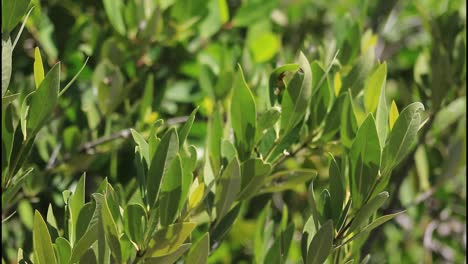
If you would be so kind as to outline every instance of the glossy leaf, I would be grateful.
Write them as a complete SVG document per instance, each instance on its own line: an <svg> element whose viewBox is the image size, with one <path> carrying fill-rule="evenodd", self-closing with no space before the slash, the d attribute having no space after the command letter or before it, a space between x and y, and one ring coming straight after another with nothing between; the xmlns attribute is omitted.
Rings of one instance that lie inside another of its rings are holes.
<svg viewBox="0 0 468 264"><path fill-rule="evenodd" d="M32 96L31 101L29 105L29 109L26 120L26 128L28 136L33 135L38 132L40 128L44 125L46 121L50 116L57 103L60 80L60 63L56 63L53 67L47 74L37 90Z"/></svg>
<svg viewBox="0 0 468 264"><path fill-rule="evenodd" d="M342 107L341 116L340 129L340 133L341 141L347 148L351 147L354 138L356 134L357 128L357 122L356 117L354 113L353 103L352 101L351 92L347 92Z"/></svg>
<svg viewBox="0 0 468 264"><path fill-rule="evenodd" d="M182 148L192 127L195 117L195 116L198 111L199 107L198 107L193 110L188 119L185 123L180 129L178 135L179 133L179 148Z"/></svg>
<svg viewBox="0 0 468 264"><path fill-rule="evenodd" d="M269 89L270 105L273 106L277 100L278 95L283 91L286 85L286 84L283 79L285 72L295 72L299 69L299 65L297 64L286 64L277 68L270 74L269 83ZM260 123L259 126L261 127Z"/></svg>
<svg viewBox="0 0 468 264"><path fill-rule="evenodd" d="M71 233L70 234L70 241L71 245L74 245L76 241L77 223L79 215L79 214L85 203L85 184L86 176L87 175L83 174L78 183L75 189L75 190L70 198L69 206L70 212L70 216L69 229Z"/></svg>
<svg viewBox="0 0 468 264"><path fill-rule="evenodd" d="M168 255L176 251L183 243L195 228L196 224L191 222L184 222L167 226L160 229L153 235L149 245L148 244L147 256L156 257Z"/></svg>
<svg viewBox="0 0 468 264"><path fill-rule="evenodd" d="M12 54L13 50L11 41L10 37L4 34L2 34L2 98L6 93L9 85L12 72ZM10 0L7 2L17 2L14 0ZM5 10L6 9L2 8L2 13L4 9ZM2 21L4 17L5 16L2 16ZM3 7L3 3L2 1L2 5Z"/></svg>
<svg viewBox="0 0 468 264"><path fill-rule="evenodd" d="M239 66L233 86L230 114L231 114L231 124L234 132L235 144L237 151L238 151L240 160L242 161L248 158L255 142L256 122L256 108L253 96L245 81L242 70Z"/></svg>
<svg viewBox="0 0 468 264"><path fill-rule="evenodd" d="M60 264L68 264L71 256L71 247L70 243L66 239L62 237L58 237L55 241L55 245L54 245L56 249L57 263Z"/></svg>
<svg viewBox="0 0 468 264"><path fill-rule="evenodd" d="M119 240L120 234L118 230L110 209L108 202L105 196L101 194L94 194L93 196L97 204L100 204L100 210L101 208L100 215L101 219L100 219L104 232L107 244L109 248L114 261L118 263L122 261L121 249Z"/></svg>
<svg viewBox="0 0 468 264"><path fill-rule="evenodd" d="M70 259L70 263L74 263L78 261L88 248L97 240L98 236L98 224L96 223L92 223L86 232L81 238L81 239L76 242L72 249L72 251Z"/></svg>
<svg viewBox="0 0 468 264"><path fill-rule="evenodd" d="M338 223L339 218L346 194L345 179L341 172L338 164L334 157L330 154L331 157L330 162L329 173L330 189L331 197L331 207L334 223Z"/></svg>
<svg viewBox="0 0 468 264"><path fill-rule="evenodd" d="M282 113L280 122L281 124L281 128L280 135L287 135L303 118L309 105L312 92L312 75L310 65L305 55L301 52L299 56L299 62L300 70L296 72L292 79L289 83L283 95L281 104L282 108Z"/></svg>
<svg viewBox="0 0 468 264"><path fill-rule="evenodd" d="M351 193L354 208L359 208L370 192L375 181L376 181L380 163L380 157L381 151L378 134L372 114L369 114L359 129L351 148L350 155L351 166L350 171L351 179L350 177Z"/></svg>
<svg viewBox="0 0 468 264"><path fill-rule="evenodd" d="M239 161L235 158L229 162L219 179L216 192L215 199L217 219L218 223L230 209L235 199L241 188L241 174L240 168Z"/></svg>
<svg viewBox="0 0 468 264"><path fill-rule="evenodd" d="M380 96L381 96L383 87L385 87L387 71L386 63L381 63L377 68L370 76L368 80L366 81L364 89L364 103L366 111L373 113L376 111L378 104Z"/></svg>
<svg viewBox="0 0 468 264"><path fill-rule="evenodd" d="M389 130L388 126L389 112L389 111L386 99L386 92L385 79L384 79L381 86L380 92L379 99L376 112L376 124L377 130L379 137L380 145L382 148L385 144ZM379 67L377 71L385 71L385 76L386 74L386 63L382 63Z"/></svg>
<svg viewBox="0 0 468 264"><path fill-rule="evenodd" d="M202 264L206 264L208 261L208 257L210 249L209 247L210 243L210 237L208 232L207 232L195 243L194 243L189 252L185 260L187 262L185 263Z"/></svg>
<svg viewBox="0 0 468 264"><path fill-rule="evenodd" d="M134 242L141 247L144 237L144 232L146 228L147 218L146 212L142 206L138 204L130 204L126 206L123 214L124 226L125 232L133 242Z"/></svg>
<svg viewBox="0 0 468 264"><path fill-rule="evenodd" d="M368 223L370 216L378 210L388 198L389 196L388 192L382 192L372 199L361 208L359 209L350 226L347 233L351 233L364 225Z"/></svg>
<svg viewBox="0 0 468 264"><path fill-rule="evenodd" d="M212 250L218 247L223 239L227 234L232 227L240 211L241 203L239 203L225 215L214 228L213 232L210 232L211 236L210 243L210 247Z"/></svg>
<svg viewBox="0 0 468 264"><path fill-rule="evenodd" d="M178 137L176 130L173 128L166 132L158 146L150 165L148 173L147 184L147 190L148 200L151 207L155 203L160 191L160 187L163 176L168 168L170 163L175 157L177 153L179 148L178 143L179 142Z"/></svg>
<svg viewBox="0 0 468 264"><path fill-rule="evenodd" d="M186 252L190 249L191 243L186 243L188 244L182 244L178 249L171 253L167 255L156 257L146 258L143 262L143 263L148 264L169 264L176 263L177 260Z"/></svg>
<svg viewBox="0 0 468 264"><path fill-rule="evenodd" d="M382 177L388 178L392 169L403 160L410 151L413 144L416 142L418 130L421 124L421 117L419 112L424 110L424 106L420 103L413 103L406 107L399 116L389 136L387 144L386 144L382 154ZM382 184L387 184L384 180Z"/></svg>
<svg viewBox="0 0 468 264"><path fill-rule="evenodd" d="M322 122L325 118L331 105L332 95L333 97L333 92L330 87L327 74L317 61L315 61L311 64L312 78L312 102L310 105L310 129L316 129Z"/></svg>
<svg viewBox="0 0 468 264"><path fill-rule="evenodd" d="M161 190L159 198L160 222L161 226L166 226L170 224L175 220L178 210L178 206L181 196L181 187L183 174L180 157L181 156L177 155L170 164L163 178L161 186Z"/></svg>
<svg viewBox="0 0 468 264"><path fill-rule="evenodd" d="M33 245L34 255L36 263L43 264L52 264L57 263L54 253L53 245L51 239L47 226L39 212L36 209L34 216L33 241Z"/></svg>
<svg viewBox="0 0 468 264"><path fill-rule="evenodd" d="M257 194L258 190L261 188L264 183L266 177L270 172L272 168L270 164L264 163L261 159L255 158L251 158L242 163L241 168L241 190L238 196L239 200L245 199L254 195Z"/></svg>
<svg viewBox="0 0 468 264"><path fill-rule="evenodd" d="M30 2L29 0L3 0L2 3L2 32L11 32L16 25L21 21L21 19L26 12L28 6Z"/></svg>
<svg viewBox="0 0 468 264"><path fill-rule="evenodd" d="M322 225L315 235L310 244L308 248L306 264L321 264L325 262L332 249L334 236L333 225L333 221L329 220L323 225Z"/></svg>

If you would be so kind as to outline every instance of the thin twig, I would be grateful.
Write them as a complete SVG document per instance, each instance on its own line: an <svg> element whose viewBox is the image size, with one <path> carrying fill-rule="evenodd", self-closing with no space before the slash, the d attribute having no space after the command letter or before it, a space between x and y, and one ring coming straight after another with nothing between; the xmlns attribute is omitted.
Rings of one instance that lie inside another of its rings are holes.
<svg viewBox="0 0 468 264"><path fill-rule="evenodd" d="M56 157L58 156L59 148L57 147L52 154L47 167L46 170L51 170L57 167L61 163L63 163L71 159L75 154L80 153L85 153L92 154L95 148L101 145L117 139L126 139L130 137L132 128L128 128L121 130L109 135L101 137L95 140L87 142L79 147L75 152L65 153L62 160L58 163L56 163ZM186 122L190 116L182 116L180 117L176 117L168 119L165 126L170 126Z"/></svg>

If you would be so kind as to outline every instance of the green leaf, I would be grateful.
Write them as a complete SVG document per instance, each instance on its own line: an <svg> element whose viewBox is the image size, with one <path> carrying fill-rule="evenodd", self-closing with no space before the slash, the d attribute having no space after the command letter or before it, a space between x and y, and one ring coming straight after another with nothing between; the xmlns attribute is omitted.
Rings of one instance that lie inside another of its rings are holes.
<svg viewBox="0 0 468 264"><path fill-rule="evenodd" d="M275 7L277 7L277 0L273 0L271 1L250 1L245 4L241 5L239 9L236 12L233 18L232 22L234 26L241 27L249 26L257 21L265 18L270 16L270 14Z"/></svg>
<svg viewBox="0 0 468 264"><path fill-rule="evenodd" d="M346 194L345 179L340 170L339 166L337 162L331 153L329 153L331 158L329 170L330 192L332 196L331 202L332 214L334 223L338 223L341 212Z"/></svg>
<svg viewBox="0 0 468 264"><path fill-rule="evenodd" d="M241 190L238 196L238 200L243 200L256 195L264 183L266 176L271 172L272 167L269 163L264 163L261 159L257 158L251 158L242 163L241 168Z"/></svg>
<svg viewBox="0 0 468 264"><path fill-rule="evenodd" d="M308 181L316 177L317 172L313 170L300 169L296 169L298 170L283 171L266 178L265 182L265 186L260 190L259 194L273 192L280 192L285 190L292 189L296 188L298 185L303 184Z"/></svg>
<svg viewBox="0 0 468 264"><path fill-rule="evenodd" d="M101 208L100 215L100 221L102 225L107 243L114 261L121 264L121 249L119 240L120 234L118 231L117 226L112 215L107 198L107 197L101 194L93 194L93 198L95 199L97 204L100 204L100 210Z"/></svg>
<svg viewBox="0 0 468 264"><path fill-rule="evenodd" d="M192 243L186 243L188 244L183 244L176 250L170 254L168 255L158 257L146 258L143 262L143 263L148 264L169 264L176 263L177 260L190 248L191 244Z"/></svg>
<svg viewBox="0 0 468 264"><path fill-rule="evenodd" d="M6 34L2 34L2 97L6 94L9 85L12 72L12 54L13 50L11 41L10 37ZM6 2L16 2L16 0L10 0ZM6 1L2 1L2 5L3 7L3 3ZM4 9L5 10L6 9L2 8L2 13ZM3 20L4 16L2 16Z"/></svg>
<svg viewBox="0 0 468 264"><path fill-rule="evenodd" d="M192 112L189 117L187 121L185 123L180 129L178 135L179 133L179 148L182 148L192 127L195 117L195 116L198 111L199 107L196 107Z"/></svg>
<svg viewBox="0 0 468 264"><path fill-rule="evenodd" d="M154 74L150 73L145 82L145 86L142 98L141 99L139 114L140 120L144 120L147 114L152 112L152 107L154 95ZM129 2L128 6L129 5L136 4L133 2Z"/></svg>
<svg viewBox="0 0 468 264"><path fill-rule="evenodd" d="M360 232L369 232L381 225L388 221L405 212L406 211L402 211L397 213L385 215L378 218L373 221L368 225L363 228L362 229Z"/></svg>
<svg viewBox="0 0 468 264"><path fill-rule="evenodd" d="M377 211L383 204L388 198L389 196L388 192L382 192L377 195L377 196L373 198L361 208L359 209L350 226L347 232L347 234L349 234L353 232L362 226L367 224L371 215Z"/></svg>
<svg viewBox="0 0 468 264"><path fill-rule="evenodd" d="M277 68L270 74L269 83L269 92L270 102L271 106L273 106L277 100L277 98L280 93L284 88L286 85L283 79L285 72L295 72L299 69L299 65L297 64L286 64Z"/></svg>
<svg viewBox="0 0 468 264"><path fill-rule="evenodd" d="M257 138L262 135L263 131L269 129L274 126L279 119L281 114L279 110L275 108L271 108L266 111L259 114L257 122L257 134L258 134Z"/></svg>
<svg viewBox="0 0 468 264"><path fill-rule="evenodd" d="M138 204L130 204L126 206L123 215L124 225L124 229L129 238L140 247L142 246L144 235L145 229L146 231L147 217L146 212L142 206Z"/></svg>
<svg viewBox="0 0 468 264"><path fill-rule="evenodd" d="M56 63L53 67L47 74L37 90L32 96L31 101L29 105L29 110L27 115L26 122L27 135L30 137L36 134L39 130L45 123L50 116L57 103L60 80L60 63Z"/></svg>
<svg viewBox="0 0 468 264"><path fill-rule="evenodd" d="M42 61L42 59L40 51L38 47L35 48L34 69L34 77L37 90L44 78L44 69Z"/></svg>
<svg viewBox="0 0 468 264"><path fill-rule="evenodd" d="M98 224L96 223L92 223L86 232L81 238L81 239L76 242L72 249L72 251L70 259L70 263L74 263L78 261L88 248L90 248L98 238Z"/></svg>
<svg viewBox="0 0 468 264"><path fill-rule="evenodd" d="M93 86L97 89L97 99L98 106L104 116L106 116L113 112L117 107L123 100L128 89L124 88L124 79L123 75L118 67L110 62L109 60L105 59L100 62L96 67L93 74L92 81Z"/></svg>
<svg viewBox="0 0 468 264"><path fill-rule="evenodd" d="M221 142L223 131L222 114L218 105L214 110L213 114L208 122L208 127L207 144L208 154L207 159L209 159L211 167L213 170L213 174L217 176L221 165Z"/></svg>
<svg viewBox="0 0 468 264"><path fill-rule="evenodd" d="M218 247L233 225L240 211L241 203L238 203L235 207L228 212L219 222L219 223L215 225L213 232L211 232L210 247L212 250Z"/></svg>
<svg viewBox="0 0 468 264"><path fill-rule="evenodd" d="M303 229L301 241L301 251L304 264L307 260L307 252L311 242L317 231L314 222L314 217L311 215L306 222Z"/></svg>
<svg viewBox="0 0 468 264"><path fill-rule="evenodd" d="M185 260L186 263L199 264L206 264L208 260L209 251L210 239L209 233L207 232L192 246Z"/></svg>
<svg viewBox="0 0 468 264"><path fill-rule="evenodd" d="M388 141L384 148L382 155L382 176L384 179L382 183L384 186L388 183L385 181L389 178L391 170L404 159L411 150L412 145L414 145L417 139L417 133L421 123L420 111L424 111L424 106L420 103L416 102L411 104L404 109L399 116L389 136Z"/></svg>
<svg viewBox="0 0 468 264"><path fill-rule="evenodd" d="M387 137L388 131L389 131L388 127L388 123L389 113L388 106L386 100L386 95L385 80L384 80L381 87L378 105L377 104L376 119L376 124L377 130L379 137L380 145L382 148L385 144ZM385 69L385 74L386 76L386 63L383 63L379 68L383 67L382 71L384 71Z"/></svg>
<svg viewBox="0 0 468 264"><path fill-rule="evenodd" d="M241 186L241 182L240 167L239 162L236 157L229 162L218 181L215 197L216 211L217 217L217 224L230 209L236 197L240 190Z"/></svg>
<svg viewBox="0 0 468 264"><path fill-rule="evenodd" d="M76 243L76 238L77 222L79 215L80 211L83 207L85 203L85 185L86 175L84 172L76 186L75 190L70 198L69 206L70 218L68 225L69 225L68 230L70 230L70 242L72 246Z"/></svg>
<svg viewBox="0 0 468 264"><path fill-rule="evenodd" d="M21 20L22 16L26 13L27 8L30 2L29 0L2 0L2 33L7 32L11 32L14 28Z"/></svg>
<svg viewBox="0 0 468 264"><path fill-rule="evenodd" d="M369 114L368 116L362 124L358 131L355 139L351 147L351 150L349 155L351 164L350 171L351 176L350 180L351 190L351 195L354 208L359 208L370 192L376 180L380 164L381 150L378 134L372 114Z"/></svg>
<svg viewBox="0 0 468 264"><path fill-rule="evenodd" d="M312 102L310 105L310 118L309 116L310 123L310 129L315 129L320 126L323 120L325 119L331 104L333 93L329 84L328 74L327 74L316 60L311 64L312 78ZM322 83L320 81L323 79Z"/></svg>
<svg viewBox="0 0 468 264"><path fill-rule="evenodd" d="M281 44L281 39L279 35L268 31L264 31L254 37L248 38L247 44L254 60L257 63L263 63L273 58L278 52L280 48Z"/></svg>
<svg viewBox="0 0 468 264"><path fill-rule="evenodd" d="M36 263L41 264L52 264L57 263L54 253L53 245L51 239L47 226L39 212L36 209L34 217L33 240L33 249Z"/></svg>
<svg viewBox="0 0 468 264"><path fill-rule="evenodd" d="M332 139L340 129L341 127L341 116L343 111L343 107L346 103L345 102L347 99L348 94L347 93L343 93L335 100L330 111L326 117L325 124L321 138L322 141L326 142Z"/></svg>
<svg viewBox="0 0 468 264"><path fill-rule="evenodd" d="M160 185L164 174L169 166L170 162L174 159L177 154L179 148L178 143L179 142L177 132L174 128L172 128L166 132L162 138L159 144L152 160L150 166L148 173L147 184L147 192L149 205L152 206L154 205L156 201L160 191Z"/></svg>
<svg viewBox="0 0 468 264"><path fill-rule="evenodd" d="M310 65L305 55L301 52L299 56L299 62L300 70L296 72L292 79L289 83L283 95L282 102L281 101L282 111L280 125L281 129L280 134L284 136L288 134L303 118L309 105L312 92L312 75Z"/></svg>
<svg viewBox="0 0 468 264"><path fill-rule="evenodd" d="M354 113L353 105L352 100L351 93L352 92L348 91L343 103L342 108L341 116L340 131L341 141L343 145L349 148L351 145L355 136L357 129L357 124L356 117Z"/></svg>
<svg viewBox="0 0 468 264"><path fill-rule="evenodd" d="M434 137L438 137L445 131L454 123L459 120L460 120L463 115L466 114L466 97L462 96L454 100L444 108L441 109L436 115L430 129L429 134Z"/></svg>
<svg viewBox="0 0 468 264"><path fill-rule="evenodd" d="M196 226L196 224L191 222L185 222L181 223L177 223L160 229L153 235L152 239L148 245L147 256L156 257L168 255L176 251L189 236L192 232Z"/></svg>
<svg viewBox="0 0 468 264"><path fill-rule="evenodd" d="M182 177L183 175L181 162L179 153L176 156L170 164L167 171L164 176L162 180L161 188L161 192L159 198L160 222L161 226L166 226L170 224L175 220L178 210L178 206L181 196L181 191Z"/></svg>
<svg viewBox="0 0 468 264"><path fill-rule="evenodd" d="M88 229L90 227L91 221L95 212L96 206L95 202L93 201L85 204L84 205L79 212L77 218L75 230L76 234L75 241L79 241Z"/></svg>
<svg viewBox="0 0 468 264"><path fill-rule="evenodd" d="M312 216L314 220L315 230L318 230L320 226L323 222L324 221L318 210L318 206L315 198L314 187L314 181L312 181L309 186L308 192L309 194L310 199L309 200L311 208L312 214Z"/></svg>
<svg viewBox="0 0 468 264"><path fill-rule="evenodd" d="M387 68L385 61L384 63L380 64L377 68L367 80L365 84L364 91L364 105L367 112L374 113L378 106L380 100L379 98L382 94L382 90L385 86L386 82Z"/></svg>
<svg viewBox="0 0 468 264"><path fill-rule="evenodd" d="M103 0L104 8L110 23L114 28L120 35L125 35L126 31L124 21L123 23L122 10L122 5L123 5L121 0Z"/></svg>
<svg viewBox="0 0 468 264"><path fill-rule="evenodd" d="M350 242L358 238L362 237L366 235L369 235L370 231L371 231L377 227L392 219L398 215L404 212L404 211L398 213L386 215L378 218L366 226L361 229L358 233L353 236L345 241L341 244L337 246L337 248L349 243Z"/></svg>
<svg viewBox="0 0 468 264"><path fill-rule="evenodd" d="M192 185L193 179L193 172L196 167L197 163L197 150L192 144L188 149L188 151L183 150L180 155L181 155L182 176L181 183L181 194L178 207L181 211L187 202L187 198L190 188L191 183Z"/></svg>
<svg viewBox="0 0 468 264"><path fill-rule="evenodd" d="M62 237L58 237L55 241L56 254L57 256L58 264L68 264L71 256L71 247L70 243L66 239Z"/></svg>
<svg viewBox="0 0 468 264"><path fill-rule="evenodd" d="M291 245L292 240L295 229L295 227L294 223L290 223L281 233L281 237L280 235L281 241L281 263L285 263L287 260L289 249Z"/></svg>
<svg viewBox="0 0 468 264"><path fill-rule="evenodd" d="M48 209L47 213L46 222L57 231L59 230L57 223L56 217L55 216L53 212L52 206L50 203Z"/></svg>
<svg viewBox="0 0 468 264"><path fill-rule="evenodd" d="M33 212L34 212L30 202L28 200L24 199L18 203L17 210L22 223L26 226L27 229L32 230L34 227L33 216Z"/></svg>
<svg viewBox="0 0 468 264"><path fill-rule="evenodd" d="M328 220L317 232L311 242L308 248L307 257L307 264L321 264L325 262L332 249L334 236L333 224L333 220Z"/></svg>
<svg viewBox="0 0 468 264"><path fill-rule="evenodd" d="M7 95L2 97L2 103L5 107L6 106L14 101L20 94L20 93L13 94L9 94L7 91Z"/></svg>
<svg viewBox="0 0 468 264"><path fill-rule="evenodd" d="M88 248L90 249L86 250L82 257L80 259L79 264L96 264L98 263L96 259L96 255L93 249L92 248Z"/></svg>
<svg viewBox="0 0 468 264"><path fill-rule="evenodd" d="M231 102L231 108L230 110L232 126L234 132L235 144L238 151L240 160L242 161L248 158L255 142L256 122L256 108L253 96L245 81L240 65L233 86L233 92Z"/></svg>
<svg viewBox="0 0 468 264"><path fill-rule="evenodd" d="M132 136L135 142L139 148L140 152L144 158L147 164L150 164L151 158L150 160L149 146L148 144L141 134L139 134L136 130L132 129L130 129Z"/></svg>

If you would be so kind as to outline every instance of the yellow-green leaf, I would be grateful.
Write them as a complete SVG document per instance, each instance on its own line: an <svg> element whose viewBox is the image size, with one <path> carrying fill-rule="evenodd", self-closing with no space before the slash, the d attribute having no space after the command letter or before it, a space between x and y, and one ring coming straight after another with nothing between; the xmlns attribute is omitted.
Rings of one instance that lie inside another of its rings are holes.
<svg viewBox="0 0 468 264"><path fill-rule="evenodd" d="M196 224L192 222L184 222L170 225L161 229L156 232L149 244L148 250L147 252L148 256L155 257L162 256L170 254L178 249L186 239L192 232L196 226Z"/></svg>
<svg viewBox="0 0 468 264"><path fill-rule="evenodd" d="M203 197L205 186L203 183L198 184L198 181L195 181L193 185L194 187L189 196L188 206L190 209L194 208L199 204ZM197 186L194 185L196 184Z"/></svg>
<svg viewBox="0 0 468 264"><path fill-rule="evenodd" d="M389 116L389 123L390 129L392 129L395 123L399 116L399 112L394 100L392 100Z"/></svg>
<svg viewBox="0 0 468 264"><path fill-rule="evenodd" d="M340 92L342 85L341 76L339 72L336 72L334 76L334 88L335 96L338 96Z"/></svg>
<svg viewBox="0 0 468 264"><path fill-rule="evenodd" d="M56 258L55 258L53 246L50 235L45 222L39 212L36 209L34 217L33 240L33 250L35 258L35 263L42 264L56 264Z"/></svg>
<svg viewBox="0 0 468 264"><path fill-rule="evenodd" d="M44 70L43 66L42 59L39 48L37 46L35 49L34 72L34 76L36 87L36 89L38 89L41 83L44 78Z"/></svg>

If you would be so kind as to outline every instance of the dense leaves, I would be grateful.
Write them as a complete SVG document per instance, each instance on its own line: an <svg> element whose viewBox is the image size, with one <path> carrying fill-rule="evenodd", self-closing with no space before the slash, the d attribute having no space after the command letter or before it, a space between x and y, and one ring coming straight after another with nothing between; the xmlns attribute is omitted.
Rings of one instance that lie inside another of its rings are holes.
<svg viewBox="0 0 468 264"><path fill-rule="evenodd" d="M464 1L340 1L274 1L266 0L232 1L223 0L169 1L114 0L92 1L54 1L2 0L2 232L2 263L344 263L404 263L427 262L460 263L464 261L463 227L466 192L466 88L466 14Z"/></svg>

